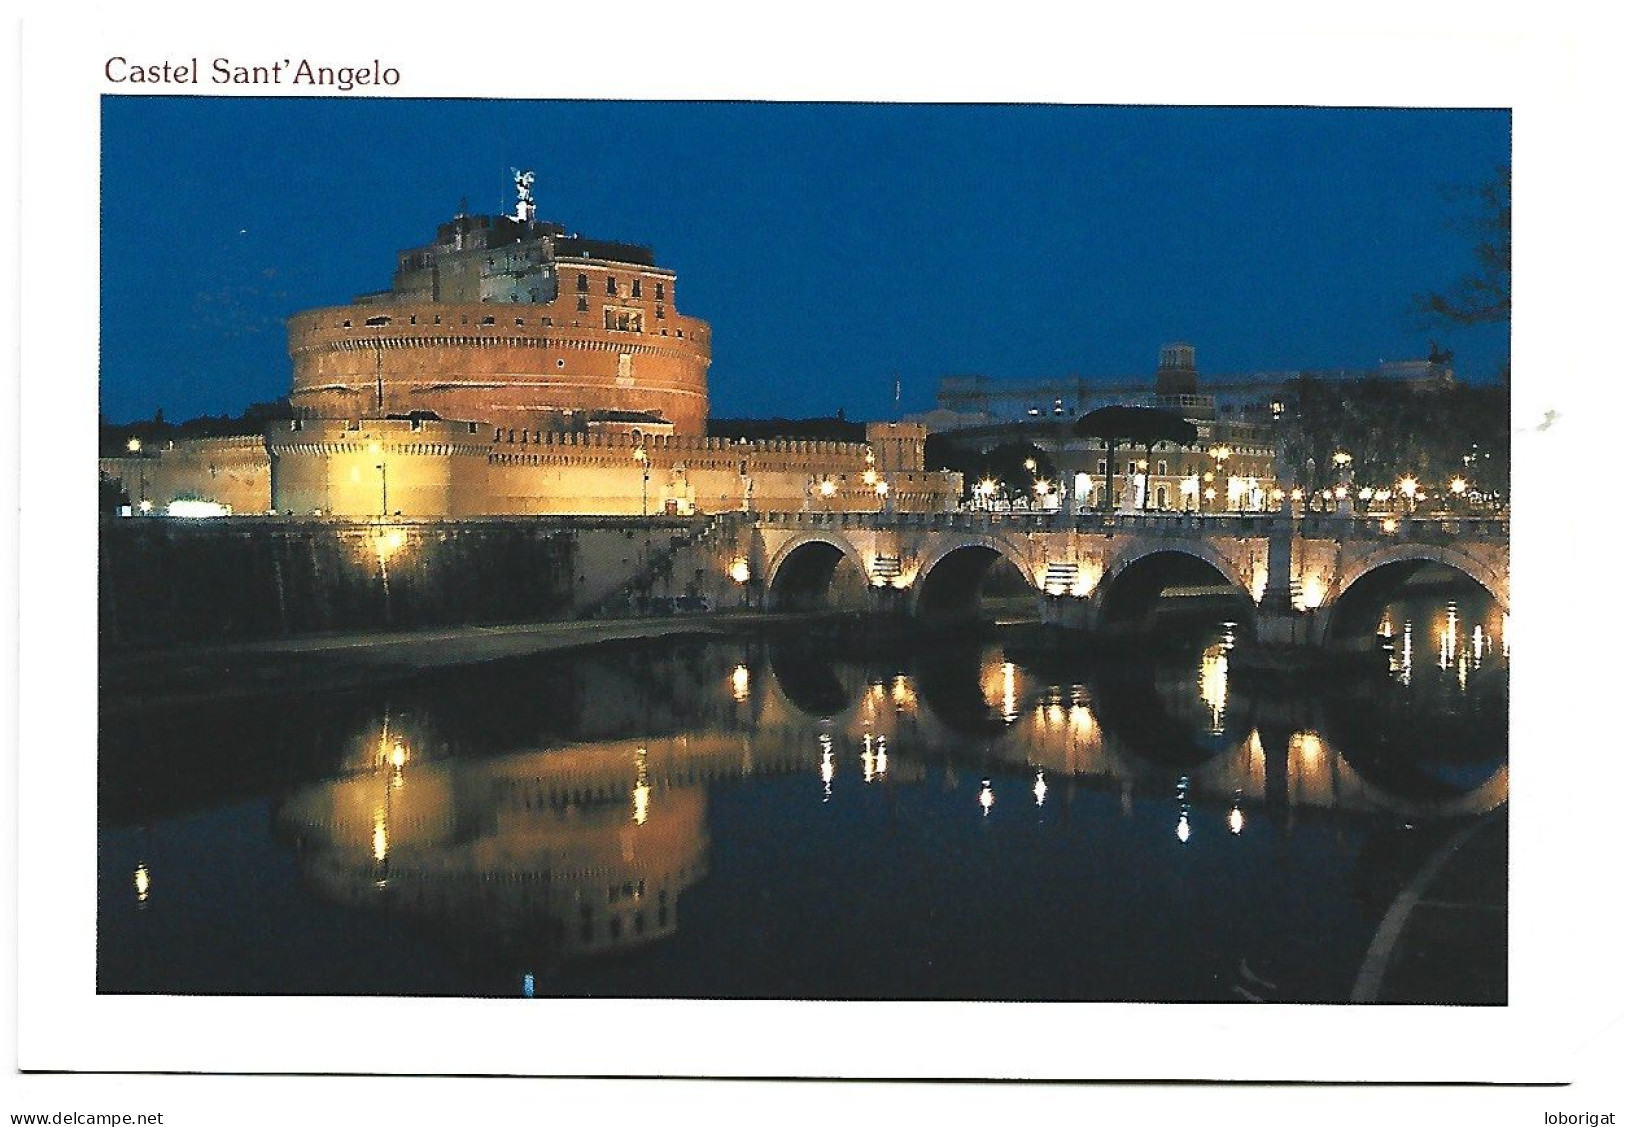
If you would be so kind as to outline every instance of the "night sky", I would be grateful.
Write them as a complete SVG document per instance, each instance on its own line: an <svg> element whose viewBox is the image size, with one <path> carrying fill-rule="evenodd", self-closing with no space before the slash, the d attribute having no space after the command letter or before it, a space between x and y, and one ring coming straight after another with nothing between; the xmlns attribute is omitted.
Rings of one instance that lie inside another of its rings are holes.
<svg viewBox="0 0 1625 1127"><path fill-rule="evenodd" d="M283 323L290 313L388 287L396 250L428 242L465 196L473 213L512 210L510 167L535 168L538 215L593 237L653 244L658 262L678 272L678 309L713 325L712 415L891 417L894 378L902 378L904 412L929 409L942 374L981 373L1000 379L1149 375L1162 342L1191 341L1203 373L1372 365L1427 355L1430 340L1455 350L1458 377L1490 380L1508 357L1507 327L1424 328L1412 311L1412 295L1448 286L1472 268L1471 200L1451 193L1488 181L1511 159L1507 111L1257 109L109 97L103 100L101 407L109 421L231 413L286 393L291 375Z"/></svg>

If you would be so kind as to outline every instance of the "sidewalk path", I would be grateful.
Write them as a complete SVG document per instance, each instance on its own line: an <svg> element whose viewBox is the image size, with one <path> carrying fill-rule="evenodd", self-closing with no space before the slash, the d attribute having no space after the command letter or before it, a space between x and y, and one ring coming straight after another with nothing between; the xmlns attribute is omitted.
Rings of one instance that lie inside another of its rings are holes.
<svg viewBox="0 0 1625 1127"><path fill-rule="evenodd" d="M108 714L288 692L339 689L430 670L558 651L610 642L684 635L719 635L736 626L799 617L741 612L706 616L576 621L325 635L226 645L102 655L99 668L102 712Z"/></svg>

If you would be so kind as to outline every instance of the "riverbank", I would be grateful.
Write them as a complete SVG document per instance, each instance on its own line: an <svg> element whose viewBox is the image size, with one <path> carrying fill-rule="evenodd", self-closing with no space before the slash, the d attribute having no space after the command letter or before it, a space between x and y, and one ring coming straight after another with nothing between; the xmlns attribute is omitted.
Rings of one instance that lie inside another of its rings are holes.
<svg viewBox="0 0 1625 1127"><path fill-rule="evenodd" d="M312 691L339 690L434 670L537 655L609 643L691 635L718 635L808 616L737 612L704 616L572 621L444 628L404 632L355 632L226 645L179 647L136 653L104 654L100 660L101 705L103 716L206 702Z"/></svg>
<svg viewBox="0 0 1625 1127"><path fill-rule="evenodd" d="M1506 1005L1507 997L1508 820L1505 806L1468 826L1440 847L1400 893L1380 924L1354 985L1353 1002L1452 1005Z"/></svg>

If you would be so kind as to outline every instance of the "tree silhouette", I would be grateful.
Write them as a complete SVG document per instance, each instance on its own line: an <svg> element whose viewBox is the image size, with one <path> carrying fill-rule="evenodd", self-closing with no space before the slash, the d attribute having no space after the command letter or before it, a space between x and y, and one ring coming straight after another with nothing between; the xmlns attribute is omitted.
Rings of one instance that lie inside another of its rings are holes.
<svg viewBox="0 0 1625 1127"><path fill-rule="evenodd" d="M1509 321L1511 308L1511 188L1510 167L1502 167L1496 178L1471 190L1479 210L1465 225L1478 236L1473 251L1476 268L1446 291L1428 293L1415 300L1426 324L1469 325Z"/></svg>
<svg viewBox="0 0 1625 1127"><path fill-rule="evenodd" d="M1181 446L1194 446L1198 437L1197 428L1179 414L1162 409L1113 405L1099 408L1078 419L1072 428L1079 437L1096 439L1105 442L1107 449L1107 472L1105 476L1105 507L1108 511L1113 507L1112 476L1116 468L1116 450L1120 444L1145 448L1148 455L1157 443L1166 442Z"/></svg>

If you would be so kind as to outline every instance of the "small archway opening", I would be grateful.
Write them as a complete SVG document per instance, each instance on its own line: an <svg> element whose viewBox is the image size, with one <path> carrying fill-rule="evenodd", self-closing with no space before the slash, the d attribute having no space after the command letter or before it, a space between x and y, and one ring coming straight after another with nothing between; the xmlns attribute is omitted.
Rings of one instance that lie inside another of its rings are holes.
<svg viewBox="0 0 1625 1127"><path fill-rule="evenodd" d="M965 545L952 550L942 557L921 577L916 609L918 618L940 621L969 620L996 614L1002 617L1035 616L1036 612L1035 591L1018 566L995 549L984 545Z"/></svg>
<svg viewBox="0 0 1625 1127"><path fill-rule="evenodd" d="M1187 552L1170 549L1150 553L1127 564L1119 573L1109 577L1102 593L1098 620L1100 627L1126 630L1189 626L1196 629L1226 621L1250 624L1255 607L1247 591L1237 586L1215 565Z"/></svg>
<svg viewBox="0 0 1625 1127"><path fill-rule="evenodd" d="M812 611L862 607L865 591L863 571L838 545L824 541L809 541L795 547L783 561L772 579L767 599L769 610Z"/></svg>

